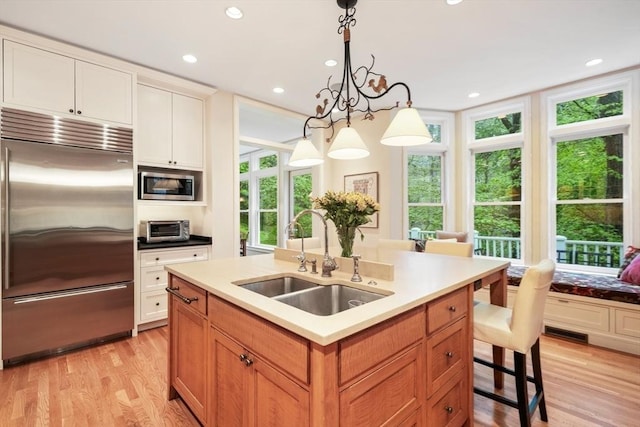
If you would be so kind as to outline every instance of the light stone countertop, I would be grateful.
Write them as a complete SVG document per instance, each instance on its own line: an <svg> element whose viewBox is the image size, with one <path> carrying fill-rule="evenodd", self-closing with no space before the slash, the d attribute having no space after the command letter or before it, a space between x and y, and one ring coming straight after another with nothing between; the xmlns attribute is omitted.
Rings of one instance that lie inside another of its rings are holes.
<svg viewBox="0 0 640 427"><path fill-rule="evenodd" d="M220 259L164 266L166 270L200 287L217 296L318 344L327 345L451 292L487 275L508 267L507 261L439 255L405 251L379 251L374 248L362 252L363 259L393 264L394 280L390 281L362 275L363 282L357 283L351 282L352 270L345 271L335 270L330 278L323 278L320 274L302 273L297 272L297 262L280 260L272 254ZM283 273L322 284L341 284L390 295L378 300L328 316L314 315L254 292L242 288L236 285L262 279L281 277ZM378 283L375 287L366 284L372 279ZM330 248L330 254L338 253L340 249ZM318 260L318 271L321 272L321 255Z"/></svg>

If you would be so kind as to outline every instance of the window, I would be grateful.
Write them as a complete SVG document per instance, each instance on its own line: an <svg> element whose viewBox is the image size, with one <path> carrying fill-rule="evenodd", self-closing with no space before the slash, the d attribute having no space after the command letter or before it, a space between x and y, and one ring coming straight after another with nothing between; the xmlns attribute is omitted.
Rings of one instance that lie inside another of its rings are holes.
<svg viewBox="0 0 640 427"><path fill-rule="evenodd" d="M548 98L550 117L548 130L553 172L553 199L551 216L552 248L558 263L571 265L575 268L594 271L618 268L623 260L625 236L630 234L629 220L631 208L625 195L630 191L630 183L625 171L630 171L629 162L630 90L629 82L621 82L598 87L598 82L584 84L576 91L554 94Z"/></svg>
<svg viewBox="0 0 640 427"><path fill-rule="evenodd" d="M447 221L445 185L448 166L449 135L452 133L453 115L432 114L427 117L423 117L433 138L433 143L408 149L405 156L407 199L406 204L407 231L409 239L422 240L433 237L436 231L444 229Z"/></svg>
<svg viewBox="0 0 640 427"><path fill-rule="evenodd" d="M278 220L278 166L279 158L278 153L259 150L241 157L239 170L240 174L239 180L240 202L240 233L246 233L249 244L253 246L277 246L279 225Z"/></svg>
<svg viewBox="0 0 640 427"><path fill-rule="evenodd" d="M522 197L523 184L522 175L523 151L526 125L522 120L528 104L522 103L494 107L490 110L466 116L470 133L467 137L470 151L472 176L470 176L472 213L471 226L473 237L475 254L503 258L519 260L523 258L522 231L523 214Z"/></svg>
<svg viewBox="0 0 640 427"><path fill-rule="evenodd" d="M290 221L300 212L306 209L311 209L312 207L310 196L312 192L312 175L309 169L303 170L290 171L290 181L289 185L290 195ZM297 220L303 230L297 229L291 235L292 238L307 237L312 237L312 215L303 215Z"/></svg>

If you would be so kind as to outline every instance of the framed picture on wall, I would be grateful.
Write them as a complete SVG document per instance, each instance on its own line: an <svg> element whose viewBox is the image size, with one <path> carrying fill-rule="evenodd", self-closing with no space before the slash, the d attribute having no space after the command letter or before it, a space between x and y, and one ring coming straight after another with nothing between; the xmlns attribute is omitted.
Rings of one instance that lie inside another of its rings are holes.
<svg viewBox="0 0 640 427"><path fill-rule="evenodd" d="M344 192L356 192L368 195L378 202L378 172L370 172L361 174L347 175L344 178ZM370 216L371 222L360 226L363 228L378 228L378 211L376 213Z"/></svg>

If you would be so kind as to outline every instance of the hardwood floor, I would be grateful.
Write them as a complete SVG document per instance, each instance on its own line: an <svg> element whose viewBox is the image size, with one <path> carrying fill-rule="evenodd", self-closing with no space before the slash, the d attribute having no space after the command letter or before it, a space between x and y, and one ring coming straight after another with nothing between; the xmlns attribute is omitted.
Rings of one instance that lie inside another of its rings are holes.
<svg viewBox="0 0 640 427"><path fill-rule="evenodd" d="M0 372L0 427L61 426L198 426L197 421L179 399L167 402L166 369L167 326L140 333L137 337L125 339L95 347L7 368ZM628 427L640 425L640 357L611 351L544 336L541 341L542 361L549 419L548 423L541 422L538 411L534 416L533 426L565 426L588 427L595 426ZM518 411L479 396L475 396L475 426L513 427L518 425ZM475 382L485 388L491 385L491 371L476 364ZM489 358L490 347L476 341L476 355ZM513 393L512 381L506 377L505 393ZM511 365L511 354L507 353L507 364Z"/></svg>

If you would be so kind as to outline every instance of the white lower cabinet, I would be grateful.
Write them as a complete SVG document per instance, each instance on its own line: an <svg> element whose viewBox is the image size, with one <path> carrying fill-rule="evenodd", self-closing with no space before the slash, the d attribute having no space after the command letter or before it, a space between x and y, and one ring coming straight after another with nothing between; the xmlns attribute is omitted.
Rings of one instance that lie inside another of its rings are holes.
<svg viewBox="0 0 640 427"><path fill-rule="evenodd" d="M179 263L205 261L209 259L209 246L193 246L185 248L173 248L153 250L145 250L139 251L140 310L138 325L165 320L168 313L168 295L165 289L168 285L168 274L163 266Z"/></svg>

